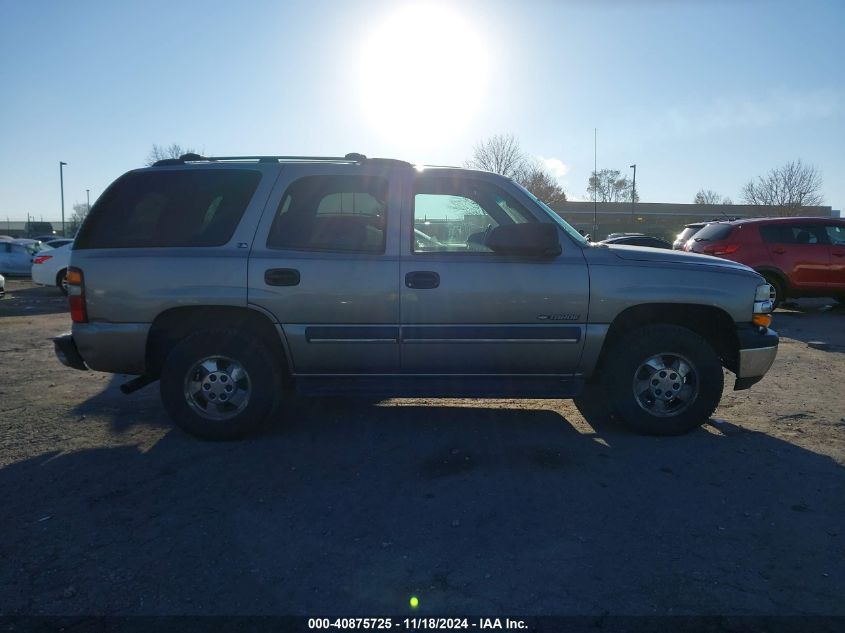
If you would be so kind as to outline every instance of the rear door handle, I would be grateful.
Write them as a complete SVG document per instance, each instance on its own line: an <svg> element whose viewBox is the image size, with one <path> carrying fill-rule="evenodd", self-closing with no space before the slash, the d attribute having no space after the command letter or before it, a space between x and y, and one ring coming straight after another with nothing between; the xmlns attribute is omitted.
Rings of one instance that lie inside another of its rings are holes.
<svg viewBox="0 0 845 633"><path fill-rule="evenodd" d="M429 271L414 271L406 274L405 279L405 283L408 288L419 289L430 289L437 288L440 284L440 277L437 272Z"/></svg>
<svg viewBox="0 0 845 633"><path fill-rule="evenodd" d="M845 252L832 252L832 255L835 257L845 257Z"/></svg>
<svg viewBox="0 0 845 633"><path fill-rule="evenodd" d="M287 268L278 268L276 269L269 269L265 271L264 278L265 284L272 286L297 286L300 282L300 275L299 270Z"/></svg>
<svg viewBox="0 0 845 633"><path fill-rule="evenodd" d="M783 254L785 253L785 249L781 248L773 248L772 251L777 254Z"/></svg>

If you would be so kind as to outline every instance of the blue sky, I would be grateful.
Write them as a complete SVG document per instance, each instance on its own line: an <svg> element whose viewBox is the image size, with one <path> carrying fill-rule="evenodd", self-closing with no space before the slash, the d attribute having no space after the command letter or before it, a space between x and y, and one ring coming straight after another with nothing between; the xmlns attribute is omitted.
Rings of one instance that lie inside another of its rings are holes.
<svg viewBox="0 0 845 633"><path fill-rule="evenodd" d="M583 198L593 162L593 127L598 128L598 165L625 171L636 162L638 191L643 202L690 202L698 188L710 188L739 201L742 183L796 157L816 166L823 174L825 203L845 210L845 70L841 35L845 20L845 2L669 2L470 1L447 3L409 2L434 20L413 20L419 31L384 41L385 24L405 3L377 1L241 2L49 2L0 0L0 193L0 221L35 216L53 220L60 216L58 162L64 160L66 210L91 190L92 201L121 173L142 165L153 143L191 145L215 154L343 154L352 151L437 164L462 164L477 141L496 133L514 133L528 153L553 161L570 198ZM451 16L441 31L437 19Z"/></svg>

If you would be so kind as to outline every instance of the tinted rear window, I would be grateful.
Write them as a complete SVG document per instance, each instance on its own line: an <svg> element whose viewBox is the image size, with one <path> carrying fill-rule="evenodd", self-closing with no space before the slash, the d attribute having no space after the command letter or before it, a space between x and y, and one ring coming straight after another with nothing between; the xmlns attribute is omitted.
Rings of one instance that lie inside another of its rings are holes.
<svg viewBox="0 0 845 633"><path fill-rule="evenodd" d="M93 207L76 240L75 249L102 248L219 246L229 241L261 178L260 172L250 170L192 169L190 170L131 172L123 176L110 186Z"/></svg>
<svg viewBox="0 0 845 633"><path fill-rule="evenodd" d="M281 201L267 240L267 247L275 249L377 253L384 253L385 237L385 227L388 181L384 178L360 176L307 176L293 182L288 188Z"/></svg>
<svg viewBox="0 0 845 633"><path fill-rule="evenodd" d="M792 244L826 244L828 240L826 234L824 225L804 224L796 224L779 223L775 224L765 225L760 227L760 232L765 243Z"/></svg>
<svg viewBox="0 0 845 633"><path fill-rule="evenodd" d="M726 239L734 229L733 225L718 223L713 223L706 226L696 233L693 239L697 242L704 241L712 242L719 241Z"/></svg>

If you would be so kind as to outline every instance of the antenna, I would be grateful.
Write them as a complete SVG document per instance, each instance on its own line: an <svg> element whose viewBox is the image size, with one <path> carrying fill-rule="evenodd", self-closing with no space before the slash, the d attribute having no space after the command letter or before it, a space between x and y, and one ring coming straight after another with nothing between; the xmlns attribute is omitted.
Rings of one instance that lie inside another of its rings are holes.
<svg viewBox="0 0 845 633"><path fill-rule="evenodd" d="M594 180L593 187L594 217L593 235L596 240L598 235L597 216L597 191L598 185L597 162L597 128L594 128L594 172L593 176Z"/></svg>

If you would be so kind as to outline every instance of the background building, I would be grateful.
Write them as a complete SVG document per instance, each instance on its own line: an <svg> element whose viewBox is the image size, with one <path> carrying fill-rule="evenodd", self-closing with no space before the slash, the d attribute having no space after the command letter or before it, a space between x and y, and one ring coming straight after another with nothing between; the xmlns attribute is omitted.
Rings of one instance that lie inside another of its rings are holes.
<svg viewBox="0 0 845 633"><path fill-rule="evenodd" d="M23 237L31 237L37 235L44 235L53 234L58 236L59 231L54 229L53 223L40 221L14 221L8 220L0 220L0 235L4 235L16 238ZM61 225L60 221L57 225Z"/></svg>

